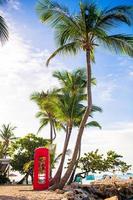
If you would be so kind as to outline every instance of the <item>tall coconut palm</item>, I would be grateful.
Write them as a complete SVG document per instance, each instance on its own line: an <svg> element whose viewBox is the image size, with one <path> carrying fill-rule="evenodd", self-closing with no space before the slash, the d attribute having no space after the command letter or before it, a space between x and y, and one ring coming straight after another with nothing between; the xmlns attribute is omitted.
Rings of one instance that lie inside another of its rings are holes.
<svg viewBox="0 0 133 200"><path fill-rule="evenodd" d="M85 52L86 60L87 86L87 95L88 97L86 110L82 119L79 129L74 151L73 156L71 162L58 187L62 188L67 181L71 173L76 161L78 150L81 140L86 122L91 111L92 106L91 83L91 62L95 59L94 55L95 49L99 46L103 46L112 51L118 54L118 53L127 55L133 57L133 36L125 34L111 34L112 29L122 24L126 25L131 26L133 21L133 6L122 5L104 9L100 9L97 4L91 1L80 2L79 8L79 12L72 15L67 8L61 5L54 1L50 0L40 0L37 5L37 11L43 23L48 23L55 29L56 41L57 39L58 48L50 57L47 62L47 65L51 59L58 54L63 54L71 53L76 54L79 50L83 50Z"/></svg>
<svg viewBox="0 0 133 200"><path fill-rule="evenodd" d="M9 36L8 29L7 25L4 18L0 15L0 41L2 45L7 41ZM1 5L6 2L5 0L1 0L0 2L0 6Z"/></svg>
<svg viewBox="0 0 133 200"><path fill-rule="evenodd" d="M8 125L3 124L1 129L0 130L0 138L2 139L3 143L3 154L6 159L8 148L11 142L16 139L16 138L14 134L14 130L17 128L15 126L11 126L11 124L6 124Z"/></svg>

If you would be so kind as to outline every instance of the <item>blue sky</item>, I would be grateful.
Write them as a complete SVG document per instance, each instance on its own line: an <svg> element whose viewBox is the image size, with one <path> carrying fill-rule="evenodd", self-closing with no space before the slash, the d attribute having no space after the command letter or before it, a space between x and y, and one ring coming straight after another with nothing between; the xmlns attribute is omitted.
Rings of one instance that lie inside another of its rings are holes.
<svg viewBox="0 0 133 200"><path fill-rule="evenodd" d="M94 76L97 78L97 81L104 80L108 82L111 81L114 85L118 85L112 91L112 98L116 100L105 103L100 102L104 110L103 116L99 116L108 123L119 120L125 120L129 121L132 120L133 114L133 107L128 105L131 105L133 99L133 95L131 91L132 86L133 82L132 77L129 76L130 70L132 71L131 67L132 63L132 59L125 57L119 57L103 50L99 49L98 48L96 56L96 63L93 69ZM21 34L25 40L30 40L32 44L35 48L44 49L48 49L52 52L56 47L54 39L54 34L50 27L40 24L37 15L35 11L35 7L36 1L26 1L22 0L20 5L21 9L17 11L16 10L12 11L12 16L15 21L17 25L18 30ZM82 56L73 57L69 57L70 60L68 62L68 57L58 58L70 68L81 67L85 67L84 56L82 53ZM114 3L111 1L98 1L100 6L102 7L118 5L122 2L128 4L132 1L114 1ZM78 10L77 9L77 0L70 0L66 1L60 0L61 3L64 4L74 11ZM133 29L126 27L122 27L122 32L131 33L133 34ZM120 63L120 58L122 63L124 59L125 64ZM110 112L108 112L108 108L110 108ZM106 114L110 116L106 118ZM121 30L117 29L118 33ZM96 101L97 105L99 103ZM95 101L95 95L94 98Z"/></svg>
<svg viewBox="0 0 133 200"><path fill-rule="evenodd" d="M35 10L35 0L25 1L27 0L17 1L9 6L4 8L4 15L8 21L10 29L10 41L0 51L0 64L1 68L0 75L1 81L0 79L1 92L3 96L0 102L2 114L0 118L0 124L6 123L10 122L18 126L18 132L22 135L28 132L36 132L39 124L34 116L37 110L37 108L29 99L30 94L34 91L48 88L57 84L55 80L51 78L52 72L56 69L66 69L71 70L77 67L85 67L85 57L83 52L76 56L58 57L53 60L49 68L45 68L45 60L56 47L54 39L54 31L46 25L40 23ZM93 67L93 74L97 79L97 87L93 88L93 100L95 104L103 108L103 113L96 115L95 119L99 121L103 128L101 134L105 140L109 147L108 143L111 139L110 147L122 152L128 159L126 160L132 161L131 153L126 154L126 149L131 146L131 140L133 136L132 132L133 128L133 94L132 90L133 84L133 60L130 58L113 54L100 47L96 52L96 63ZM122 0L112 1L99 0L99 5L104 7L108 5L111 6L124 3L127 4L133 4L131 0L121 1ZM68 5L72 12L77 11L77 0L60 0L59 2ZM114 31L120 31L124 33L129 33L133 34L133 28L128 28L124 26ZM115 136L116 132L116 138L121 141L122 145L127 140L125 148L116 144L113 139ZM95 143L93 143L91 147L95 146L100 148L101 143L100 138ZM99 134L99 130L92 130L93 135ZM87 143L83 150L84 151L89 150ZM106 146L100 149L105 150ZM94 138L87 138L90 139L95 140L95 136ZM58 139L60 142L61 138Z"/></svg>

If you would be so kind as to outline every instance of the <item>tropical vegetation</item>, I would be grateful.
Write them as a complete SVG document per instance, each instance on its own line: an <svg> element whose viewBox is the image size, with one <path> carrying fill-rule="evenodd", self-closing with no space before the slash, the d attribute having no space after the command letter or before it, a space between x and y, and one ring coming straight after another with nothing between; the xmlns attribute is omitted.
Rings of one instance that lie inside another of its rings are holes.
<svg viewBox="0 0 133 200"><path fill-rule="evenodd" d="M2 141L1 147L2 149L2 153L5 158L7 157L10 143L16 139L15 134L14 136L14 131L16 128L17 127L10 125L12 124L3 124L0 130L0 138Z"/></svg>
<svg viewBox="0 0 133 200"><path fill-rule="evenodd" d="M72 158L68 168L63 176L60 181L54 182L53 188L63 188L65 184L68 180L70 176L75 165L77 159L82 137L87 121L92 109L92 96L91 87L92 71L91 67L93 62L95 62L95 50L100 46L104 47L118 54L127 55L133 58L133 36L125 33L118 33L112 34L113 30L121 25L131 26L133 22L133 5L123 5L117 6L110 8L103 9L99 8L95 2L91 1L80 2L78 11L75 13L70 13L68 8L54 1L50 0L40 0L37 4L36 10L42 23L46 23L50 25L55 31L55 36L58 46L57 48L47 61L47 65L49 64L50 60L58 54L77 54L81 50L85 53L86 63L86 75L87 101L86 99L87 104L84 113L80 122L77 138Z"/></svg>
<svg viewBox="0 0 133 200"><path fill-rule="evenodd" d="M46 139L43 138L31 133L29 133L23 137L19 138L12 143L10 147L10 152L11 164L12 170L14 170L20 172L23 176L23 178L18 182L21 184L25 181L28 185L28 180L30 176L31 179L33 183L33 176L34 158L34 153L36 148L41 147L49 148L50 152L50 156L51 172L51 176L52 174L52 169L56 168L55 167L55 166L61 158L62 157L62 153L61 153L58 155L56 155L56 145L54 144L51 145L50 140ZM66 153L68 156L70 152L70 150L69 149Z"/></svg>
<svg viewBox="0 0 133 200"><path fill-rule="evenodd" d="M49 141L49 140L43 138L30 133L25 136L21 138L19 138L15 141L12 144L10 148L11 165L13 170L18 171L22 174L24 175L22 182L25 180L28 185L28 178L30 175L32 182L33 180L33 170L34 154L34 150L39 147L48 147Z"/></svg>
<svg viewBox="0 0 133 200"><path fill-rule="evenodd" d="M31 95L31 99L35 101L39 106L40 110L37 114L37 117L41 117L41 128L47 125L47 124L50 120L50 139L52 135L51 132L51 124L52 124L54 128L54 132L56 132L55 128L56 129L60 130L60 129L64 130L66 135L65 136L64 146L60 163L56 173L50 184L51 184L52 186L53 182L58 182L61 178L62 173L66 154L73 129L75 127L79 127L83 115L86 108L85 104L84 106L84 101L85 101L87 97L86 92L86 76L85 69L78 69L72 72L62 71L64 72L57 71L53 73L53 76L58 79L60 83L60 87L55 89L52 90L54 91L49 92L49 95L44 92L39 93L35 93ZM94 121L93 121L86 123L86 127L88 127L92 126L101 128L101 127L98 122ZM97 111L101 112L103 110L102 109L96 106L92 106L91 116L92 118L93 113ZM93 77L92 82L92 84L95 84L95 80ZM79 158L80 156L80 146L79 148Z"/></svg>
<svg viewBox="0 0 133 200"><path fill-rule="evenodd" d="M123 168L125 173L130 169L131 165L129 165L121 159L124 157L118 154L114 151L108 151L105 156L99 152L98 148L97 150L86 153L79 159L78 166L80 168L82 176L86 176L90 173L108 172L114 173L121 172L123 173Z"/></svg>
<svg viewBox="0 0 133 200"><path fill-rule="evenodd" d="M104 47L110 51L118 54L133 57L133 35L123 33L116 28L122 25L133 26L133 5L122 5L109 8L100 8L95 1L81 1L76 12L70 12L68 8L52 0L39 0L36 7L37 12L42 23L51 25L55 32L55 37L57 44L57 48L48 59L46 65L49 65L51 60L58 54L75 55L79 52L83 51L86 63L86 68L78 68L73 71L55 71L52 76L59 82L59 86L50 90L33 93L30 98L38 105L38 112L36 116L40 121L40 126L36 134L39 134L45 126L49 126L49 139L43 138L31 133L21 138L16 138L14 132L16 128L10 124L3 124L0 130L0 158L6 158L10 155L12 169L18 171L25 176L23 178L20 182L21 184L25 179L28 184L28 177L30 176L33 182L34 150L39 147L47 147L50 149L51 161L51 179L50 181L51 189L62 189L67 182L71 183L74 179L77 167L79 167L82 173L86 175L91 172L112 171L120 171L123 173L130 169L130 165L122 160L122 156L113 151L108 151L106 155L100 154L98 150L86 153L81 158L81 144L82 138L85 128L96 127L101 129L101 125L93 119L95 112L102 112L101 108L93 104L92 97L92 87L96 85L96 80L92 74L92 66L96 63L95 52L98 47ZM0 41L3 45L8 39L9 35L7 25L4 18L0 15ZM69 154L69 149L68 149L72 134L75 134L75 127L78 131L75 137L75 141L73 151L73 155L69 161L64 174L63 173L67 154ZM62 152L57 157L56 152L56 146L54 143L58 133L61 131L64 133L64 143ZM54 176L52 178L52 169L55 168L55 164L60 160L60 162ZM2 0L0 4L2 4L7 1ZM114 29L116 33L113 35Z"/></svg>

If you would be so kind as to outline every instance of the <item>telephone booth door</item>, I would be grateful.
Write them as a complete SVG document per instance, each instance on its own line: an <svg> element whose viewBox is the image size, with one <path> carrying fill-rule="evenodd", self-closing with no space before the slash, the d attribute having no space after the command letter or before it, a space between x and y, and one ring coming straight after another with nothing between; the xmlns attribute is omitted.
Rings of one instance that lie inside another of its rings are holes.
<svg viewBox="0 0 133 200"><path fill-rule="evenodd" d="M50 170L50 157L49 150L46 148L41 147L36 149L35 148L34 159L34 173L33 186L34 190L41 190L48 189L49 187Z"/></svg>

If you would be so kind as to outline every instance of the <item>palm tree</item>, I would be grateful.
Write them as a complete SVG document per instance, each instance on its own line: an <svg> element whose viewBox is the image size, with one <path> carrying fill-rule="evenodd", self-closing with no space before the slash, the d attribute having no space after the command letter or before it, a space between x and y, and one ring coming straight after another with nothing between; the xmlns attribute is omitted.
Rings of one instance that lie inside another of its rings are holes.
<svg viewBox="0 0 133 200"><path fill-rule="evenodd" d="M36 115L37 118L40 118L40 129L39 127L38 132L40 132L45 126L49 124L50 128L50 143L52 144L54 139L56 138L56 129L57 129L61 128L61 124L56 120L55 115L55 107L56 95L57 91L54 89L55 90L44 92L45 91L40 92L42 93L36 92L31 95L31 100L35 101L39 107L39 111Z"/></svg>
<svg viewBox="0 0 133 200"><path fill-rule="evenodd" d="M66 72L68 71L60 72L58 71L54 72L53 76L57 78L59 80L60 84L60 88L52 91L47 91L47 93L43 92L39 93L35 93L31 95L31 99L35 101L38 105L40 110L37 114L36 116L40 118L41 126L39 129L39 131L45 126L49 123L50 125L50 134L51 142L52 144L53 138L53 131L57 128L62 128L64 129L66 134L65 145L63 152L62 159L56 174L53 180L56 182L56 181L60 179L62 172L64 161L68 146L69 141L73 126L78 124L81 115L84 111L84 107L82 104L78 104L83 100L86 99L85 89L86 83L86 77L85 70L83 69L79 69L73 72Z"/></svg>
<svg viewBox="0 0 133 200"><path fill-rule="evenodd" d="M1 129L0 130L0 138L2 139L3 143L3 154L6 159L8 148L11 142L16 139L16 138L14 134L14 130L17 128L15 126L11 126L11 124L6 124L8 125L3 124Z"/></svg>
<svg viewBox="0 0 133 200"><path fill-rule="evenodd" d="M34 93L31 97L31 99L35 101L39 106L40 110L37 114L37 117L41 117L41 127L38 129L40 130L49 123L51 124L51 121L56 123L56 128L58 124L61 128L62 126L65 131L66 135L64 145L63 151L60 164L59 165L58 169L54 177L51 181L51 185L54 183L58 182L60 180L66 155L71 134L74 126L78 127L85 109L85 107L82 103L82 101L86 99L87 96L85 91L86 85L86 76L85 69L78 69L73 72L66 72L68 71L61 72L57 71L53 73L53 76L57 78L59 80L60 84L60 88L46 93L43 92L39 93ZM85 125L88 126L100 126L99 124L95 122L91 122L91 123ZM93 106L93 112L96 111L101 111L100 107ZM93 85L95 82L93 77L92 81ZM51 132L51 125L50 128L50 135L52 135Z"/></svg>
<svg viewBox="0 0 133 200"><path fill-rule="evenodd" d="M71 162L58 187L61 188L64 186L70 176L76 160L78 153L79 145L80 145L85 125L91 111L92 105L91 82L91 64L95 59L94 55L95 49L99 46L103 46L116 53L127 55L133 57L133 36L125 34L111 34L111 30L119 25L124 24L130 26L132 25L133 11L133 6L122 5L107 9L100 9L97 4L91 1L83 3L84 2L80 2L80 7L79 12L72 15L67 8L51 0L40 0L37 5L37 11L43 23L48 23L55 29L56 41L57 39L58 48L50 57L47 62L47 66L51 59L60 53L65 54L69 53L77 54L78 50L82 50L85 52L86 60L87 86L87 106L80 125L77 138L73 155Z"/></svg>
<svg viewBox="0 0 133 200"><path fill-rule="evenodd" d="M85 106L83 105L83 101L86 100L86 96L87 98L85 87L86 89L86 76L85 69L78 69L73 72L68 72L66 71L62 72L58 71L54 72L53 76L57 78L60 82L61 87L58 90L57 100L56 111L56 115L55 113L56 118L64 124L66 132L66 134L63 151L61 161L57 171L54 177L51 181L51 185L60 181L61 177L66 154L72 131L74 127L78 127L82 118L83 112L84 114ZM101 111L100 107L93 106L93 110L91 111ZM95 125L93 121L92 123L96 126L100 126L99 124L95 122ZM94 85L94 79L93 77L92 82ZM90 125L92 124L86 124L86 126ZM55 189L53 185L52 189Z"/></svg>
<svg viewBox="0 0 133 200"><path fill-rule="evenodd" d="M53 180L52 179L52 183L54 179L54 182L59 181L61 177L63 167L66 154L68 147L69 142L73 128L75 125L77 121L79 121L80 116L81 116L84 109L84 106L80 103L83 98L82 96L78 94L77 96L71 96L69 92L62 94L58 96L58 108L56 105L57 110L56 115L57 119L63 123L66 131L66 133L64 145L61 161L59 167Z"/></svg>
<svg viewBox="0 0 133 200"><path fill-rule="evenodd" d="M4 18L1 16L0 17L0 41L2 45L7 41L9 36L8 32L8 28ZM6 2L5 0L1 0L0 2L0 6L1 5Z"/></svg>

